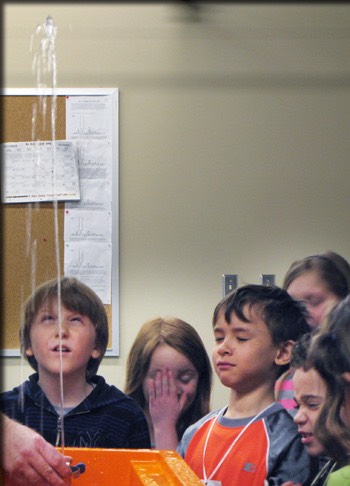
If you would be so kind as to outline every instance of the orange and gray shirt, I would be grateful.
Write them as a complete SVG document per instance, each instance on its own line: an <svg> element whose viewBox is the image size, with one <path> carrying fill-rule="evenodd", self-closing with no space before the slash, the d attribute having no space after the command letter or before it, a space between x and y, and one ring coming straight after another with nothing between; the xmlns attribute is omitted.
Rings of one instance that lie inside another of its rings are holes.
<svg viewBox="0 0 350 486"><path fill-rule="evenodd" d="M178 447L178 451L201 480L208 480L207 484L220 484L224 486L250 486L277 485L289 480L307 484L310 476L310 457L301 442L296 427L290 414L279 403L275 403L255 418L231 419L224 417L225 410L212 412L187 429Z"/></svg>

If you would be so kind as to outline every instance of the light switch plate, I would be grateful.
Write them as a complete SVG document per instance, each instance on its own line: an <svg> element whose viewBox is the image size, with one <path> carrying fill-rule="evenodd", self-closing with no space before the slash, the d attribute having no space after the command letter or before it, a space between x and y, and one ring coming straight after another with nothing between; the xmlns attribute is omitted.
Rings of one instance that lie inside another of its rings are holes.
<svg viewBox="0 0 350 486"><path fill-rule="evenodd" d="M238 285L238 275L236 274L223 274L222 277L222 294L224 298L228 293L229 293L236 289Z"/></svg>
<svg viewBox="0 0 350 486"><path fill-rule="evenodd" d="M261 274L260 277L261 284L265 286L271 286L275 285L275 275L273 274Z"/></svg>

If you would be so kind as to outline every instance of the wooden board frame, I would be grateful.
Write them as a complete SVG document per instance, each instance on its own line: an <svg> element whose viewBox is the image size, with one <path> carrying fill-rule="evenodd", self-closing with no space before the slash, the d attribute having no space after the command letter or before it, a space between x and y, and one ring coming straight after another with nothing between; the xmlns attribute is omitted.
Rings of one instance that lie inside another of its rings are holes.
<svg viewBox="0 0 350 486"><path fill-rule="evenodd" d="M24 300L29 296L34 287L58 274L56 252L54 241L54 210L53 203L33 203L29 204L1 204L2 240L2 342L0 356L11 357L20 357L19 333L20 317ZM112 160L112 261L111 304L106 306L109 322L109 342L105 356L119 356L119 90L115 88L60 88L53 91L28 88L8 88L3 90L1 95L2 117L2 133L1 142L32 141L32 109L34 100L43 95L50 101L53 95L57 95L56 139L65 140L65 96L112 96ZM57 219L58 223L60 272L63 276L64 246L64 203L58 203ZM35 139L52 140L50 123L42 123L40 135ZM28 248L28 233L37 241L36 258L34 264L32 252Z"/></svg>

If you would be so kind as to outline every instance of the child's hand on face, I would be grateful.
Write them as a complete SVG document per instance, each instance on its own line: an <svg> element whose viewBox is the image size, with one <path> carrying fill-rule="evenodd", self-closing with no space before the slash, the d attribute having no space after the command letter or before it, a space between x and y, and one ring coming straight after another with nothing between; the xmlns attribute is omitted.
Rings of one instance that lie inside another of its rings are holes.
<svg viewBox="0 0 350 486"><path fill-rule="evenodd" d="M185 392L179 394L173 374L171 370L164 369L157 372L156 378L150 382L149 389L149 411L154 428L155 428L161 424L165 426L168 425L176 426L177 421L185 405L187 396Z"/></svg>

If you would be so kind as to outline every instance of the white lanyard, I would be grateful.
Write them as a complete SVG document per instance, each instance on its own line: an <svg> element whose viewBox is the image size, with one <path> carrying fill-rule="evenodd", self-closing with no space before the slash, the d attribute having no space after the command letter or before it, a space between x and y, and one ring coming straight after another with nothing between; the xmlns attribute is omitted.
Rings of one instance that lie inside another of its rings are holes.
<svg viewBox="0 0 350 486"><path fill-rule="evenodd" d="M219 416L221 416L228 407L224 407L213 420L208 432L205 443L203 453L203 472L204 484L207 484L208 481L212 479L215 474L231 451L234 446L238 440L253 422L254 422L270 408L274 403L268 406L252 418L245 426L233 441L217 465L212 472L208 478L207 475L205 465L205 460L206 452L210 434L216 421L218 420Z"/></svg>

